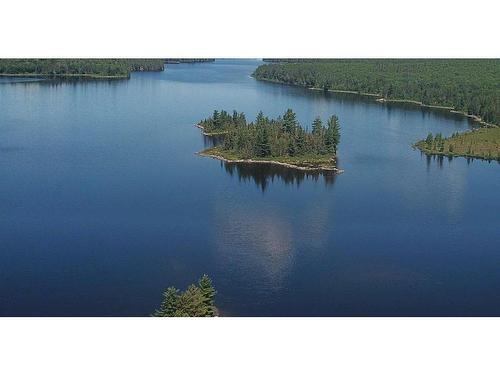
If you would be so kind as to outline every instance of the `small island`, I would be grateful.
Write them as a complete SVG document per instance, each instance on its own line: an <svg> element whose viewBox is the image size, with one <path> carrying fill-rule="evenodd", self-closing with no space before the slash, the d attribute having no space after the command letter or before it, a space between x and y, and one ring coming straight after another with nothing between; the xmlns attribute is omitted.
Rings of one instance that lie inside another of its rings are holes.
<svg viewBox="0 0 500 375"><path fill-rule="evenodd" d="M337 150L340 140L340 125L337 116L331 115L325 127L320 117L316 117L312 124L311 131L302 127L299 123L292 109L288 109L283 116L276 119L269 119L260 111L254 122L247 123L244 113L233 111L232 115L223 110L214 112L212 116L199 122L196 126L201 129L204 135L211 137L221 137L222 141L214 147L201 151L198 155L210 157L232 163L251 163L274 164L296 169L313 171L314 170L332 171L338 173L342 172L337 166Z"/></svg>
<svg viewBox="0 0 500 375"><path fill-rule="evenodd" d="M483 127L462 133L455 133L450 137L446 138L439 133L434 135L430 132L426 139L418 142L414 145L416 147L427 155L433 155L455 157L477 158L487 160L496 160L500 162L500 127Z"/></svg>

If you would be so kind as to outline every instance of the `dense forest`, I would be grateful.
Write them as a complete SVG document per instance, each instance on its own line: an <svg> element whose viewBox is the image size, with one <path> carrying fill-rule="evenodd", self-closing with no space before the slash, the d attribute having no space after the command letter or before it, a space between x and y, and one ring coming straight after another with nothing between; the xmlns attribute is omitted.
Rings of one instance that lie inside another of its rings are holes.
<svg viewBox="0 0 500 375"><path fill-rule="evenodd" d="M236 111L231 114L225 111L214 111L213 116L202 121L198 125L208 135L225 134L221 148L245 159L257 157L289 157L322 155L335 158L340 138L340 128L338 118L333 115L328 119L326 127L318 116L313 122L311 130L301 127L292 109L288 109L283 116L276 119L270 119L261 112L257 115L255 122L247 123L245 115Z"/></svg>
<svg viewBox="0 0 500 375"><path fill-rule="evenodd" d="M163 59L0 59L0 75L28 75L51 76L81 76L104 77L129 77L131 71L159 71L164 69L164 64Z"/></svg>
<svg viewBox="0 0 500 375"><path fill-rule="evenodd" d="M172 64L191 63L204 63L215 62L215 58L167 58L164 63Z"/></svg>
<svg viewBox="0 0 500 375"><path fill-rule="evenodd" d="M313 60L301 59L266 59L274 63L260 65L253 74L254 78L328 90L341 90L375 94L387 99L397 99L417 101L427 105L433 105L451 107L471 115L479 116L485 123L500 124L500 59L317 59Z"/></svg>
<svg viewBox="0 0 500 375"><path fill-rule="evenodd" d="M159 309L154 312L152 316L159 317L210 317L217 316L217 309L215 306L215 299L216 291L211 280L207 275L203 275L198 282L198 285L191 285L182 293L174 287L167 288L163 294L163 300Z"/></svg>

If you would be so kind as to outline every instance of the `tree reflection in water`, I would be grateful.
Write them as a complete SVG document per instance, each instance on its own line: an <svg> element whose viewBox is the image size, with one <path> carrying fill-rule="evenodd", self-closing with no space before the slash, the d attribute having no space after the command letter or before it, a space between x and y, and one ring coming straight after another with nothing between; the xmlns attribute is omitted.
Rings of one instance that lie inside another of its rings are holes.
<svg viewBox="0 0 500 375"><path fill-rule="evenodd" d="M252 164L238 163L222 162L224 168L227 173L232 176L238 176L239 180L244 182L253 181L264 193L269 185L276 180L283 181L286 185L290 185L294 184L298 186L305 180L311 180L316 182L322 179L326 186L333 186L337 174L330 171L306 171L298 170L277 165L267 164Z"/></svg>

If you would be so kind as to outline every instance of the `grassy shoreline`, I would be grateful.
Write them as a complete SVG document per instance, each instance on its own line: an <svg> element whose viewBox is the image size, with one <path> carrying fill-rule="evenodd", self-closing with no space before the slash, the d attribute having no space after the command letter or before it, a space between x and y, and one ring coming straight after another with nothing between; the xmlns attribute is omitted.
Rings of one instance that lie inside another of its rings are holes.
<svg viewBox="0 0 500 375"><path fill-rule="evenodd" d="M226 162L231 163L262 164L272 164L294 169L306 171L331 171L337 173L341 173L344 171L336 167L334 159L325 155L320 156L310 155L306 155L298 157L262 157L246 158L243 156L216 146L211 148L206 149L197 153L198 155L212 158Z"/></svg>
<svg viewBox="0 0 500 375"><path fill-rule="evenodd" d="M432 155L452 157L457 157L474 158L486 160L496 160L500 162L500 127L485 127L462 133L457 133L450 137L441 139L441 135L437 135L431 139L429 136L427 140L422 140L414 144L414 147L427 155Z"/></svg>

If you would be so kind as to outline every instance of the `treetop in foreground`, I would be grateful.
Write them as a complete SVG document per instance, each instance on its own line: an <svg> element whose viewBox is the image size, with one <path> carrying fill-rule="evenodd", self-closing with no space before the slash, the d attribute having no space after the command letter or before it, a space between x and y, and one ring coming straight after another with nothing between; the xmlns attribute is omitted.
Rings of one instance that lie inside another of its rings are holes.
<svg viewBox="0 0 500 375"><path fill-rule="evenodd" d="M173 286L166 289L163 295L163 300L159 309L153 313L153 317L212 317L217 315L217 310L215 306L215 299L216 291L213 286L212 281L207 275L203 275L199 280L197 285L192 284L182 293Z"/></svg>

